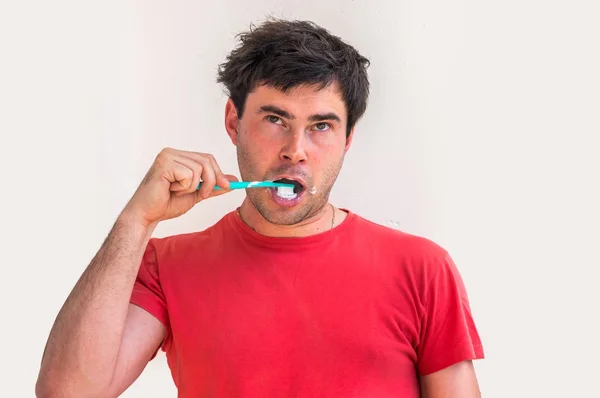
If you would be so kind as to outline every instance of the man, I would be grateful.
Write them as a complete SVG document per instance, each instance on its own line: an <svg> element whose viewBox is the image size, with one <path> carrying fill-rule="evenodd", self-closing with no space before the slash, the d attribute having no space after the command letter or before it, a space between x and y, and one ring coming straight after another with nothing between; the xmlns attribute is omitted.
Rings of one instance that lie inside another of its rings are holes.
<svg viewBox="0 0 600 398"><path fill-rule="evenodd" d="M296 185L292 194L269 188L249 188L241 206L204 231L157 239L150 237L159 222L182 215L199 202L230 192L230 183L238 178L224 174L213 155L173 149L162 150L59 313L44 352L36 392L39 397L116 397L130 386L161 347L165 352L180 397L479 397L478 385L471 360L484 356L461 277L447 252L429 240L372 223L349 210L337 208L327 200L354 136L354 127L366 109L369 86L366 70L369 62L353 48L312 23L272 20L241 36L242 43L221 66L218 77L230 94L225 110L225 128L237 151L241 181L276 180Z"/></svg>

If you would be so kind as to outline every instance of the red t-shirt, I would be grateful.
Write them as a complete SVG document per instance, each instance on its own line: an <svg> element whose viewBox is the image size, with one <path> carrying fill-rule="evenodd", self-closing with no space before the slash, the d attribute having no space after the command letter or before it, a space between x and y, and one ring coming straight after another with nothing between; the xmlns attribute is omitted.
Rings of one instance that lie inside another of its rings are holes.
<svg viewBox="0 0 600 398"><path fill-rule="evenodd" d="M313 236L297 238L275 238L262 236L247 226L233 211L205 231L150 240L133 291L131 302L147 310L166 326L168 333L162 345L180 397L380 397L419 398L418 375L431 373L463 360L483 358L483 348L470 311L466 290L456 267L446 251L431 241L376 224L348 211L349 215L337 228Z"/></svg>

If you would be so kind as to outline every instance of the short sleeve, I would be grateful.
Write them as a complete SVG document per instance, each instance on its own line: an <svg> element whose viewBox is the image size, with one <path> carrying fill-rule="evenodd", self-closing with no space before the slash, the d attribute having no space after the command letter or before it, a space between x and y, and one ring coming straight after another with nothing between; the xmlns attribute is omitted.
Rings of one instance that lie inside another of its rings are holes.
<svg viewBox="0 0 600 398"><path fill-rule="evenodd" d="M417 351L417 369L421 375L429 374L465 360L482 359L484 355L482 344L471 311L465 286L457 268L450 256L446 253L445 257L439 260L425 294L425 305Z"/></svg>
<svg viewBox="0 0 600 398"><path fill-rule="evenodd" d="M146 247L134 285L131 297L130 302L142 308L151 314L161 322L167 328L167 335L165 342L168 340L170 332L170 325L165 296L162 289L160 280L155 238L152 238Z"/></svg>

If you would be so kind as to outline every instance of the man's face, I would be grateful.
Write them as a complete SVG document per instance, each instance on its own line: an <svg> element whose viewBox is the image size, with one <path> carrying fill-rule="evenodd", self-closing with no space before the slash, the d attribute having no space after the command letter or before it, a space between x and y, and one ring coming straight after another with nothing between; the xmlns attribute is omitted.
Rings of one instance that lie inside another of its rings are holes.
<svg viewBox="0 0 600 398"><path fill-rule="evenodd" d="M333 84L319 91L317 86L300 86L286 93L267 86L259 87L248 95L242 119L237 119L237 114L232 105L228 105L226 121L231 138L236 145L241 178L245 181L280 180L284 182L294 182L297 187L291 196L270 188L251 188L247 190L248 198L263 217L272 224L287 225L296 224L318 213L328 201L329 194L341 168L345 154L352 139L346 137L347 112L337 86Z"/></svg>

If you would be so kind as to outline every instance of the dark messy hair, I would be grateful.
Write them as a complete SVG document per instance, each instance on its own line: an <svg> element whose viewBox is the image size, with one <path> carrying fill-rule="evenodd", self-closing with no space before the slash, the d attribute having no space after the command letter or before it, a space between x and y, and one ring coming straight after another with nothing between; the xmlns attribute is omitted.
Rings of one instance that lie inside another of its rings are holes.
<svg viewBox="0 0 600 398"><path fill-rule="evenodd" d="M300 85L315 84L323 88L335 82L339 85L348 115L347 128L347 137L365 111L369 92L369 83L366 70L370 63L368 59L359 54L354 48L315 23L308 21L292 21L269 19L258 27L252 26L249 31L237 35L241 42L227 57L227 61L219 66L217 82L223 83L238 112L238 117L242 117L248 93L260 85L267 85L285 91Z"/></svg>

